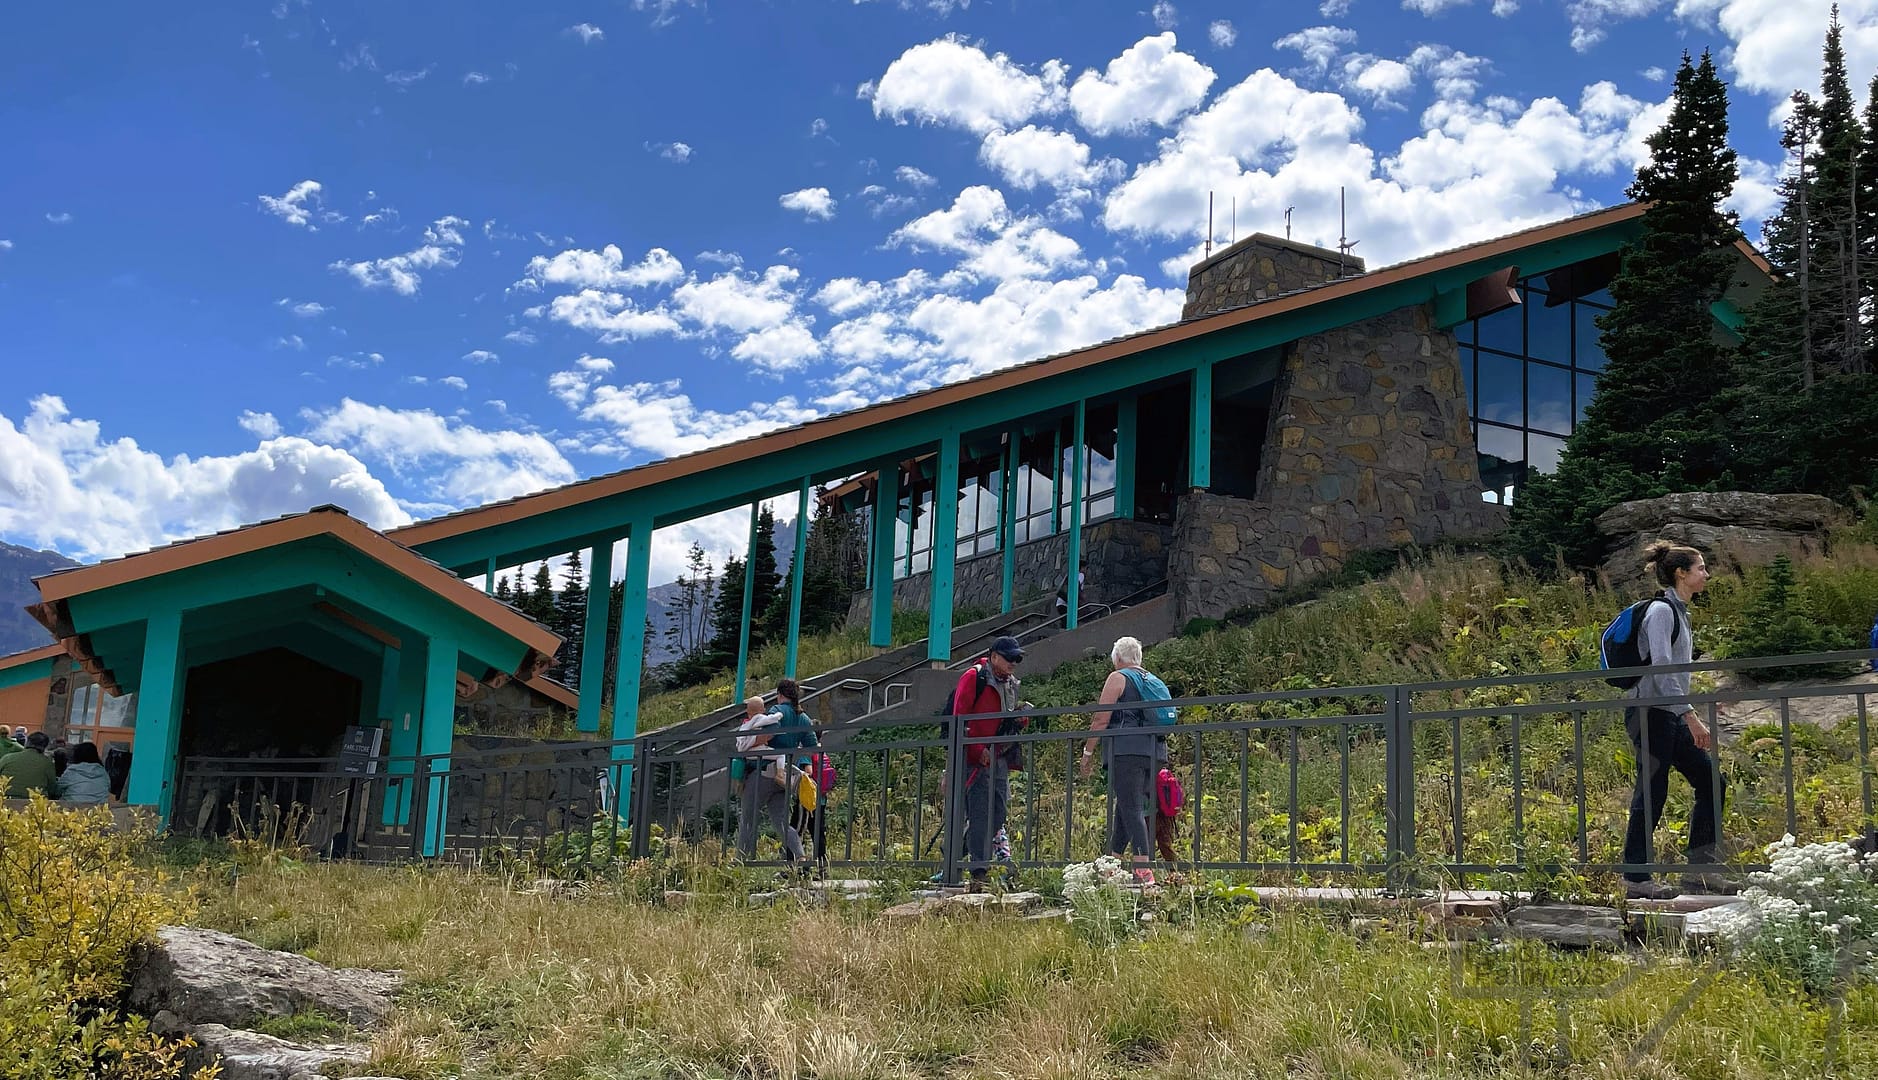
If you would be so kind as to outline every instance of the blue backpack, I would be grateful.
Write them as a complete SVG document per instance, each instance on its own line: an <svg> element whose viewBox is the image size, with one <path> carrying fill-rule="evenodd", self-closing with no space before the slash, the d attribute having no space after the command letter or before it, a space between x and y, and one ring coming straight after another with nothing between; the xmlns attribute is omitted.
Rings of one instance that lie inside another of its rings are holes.
<svg viewBox="0 0 1878 1080"><path fill-rule="evenodd" d="M1878 650L1878 620L1875 620L1870 636L1868 647L1874 650ZM1878 672L1878 657L1874 657L1871 663L1871 669Z"/></svg>
<svg viewBox="0 0 1878 1080"><path fill-rule="evenodd" d="M1654 596L1625 607L1601 634L1599 664L1601 670L1641 667L1652 661L1643 655L1642 626L1646 612L1651 604L1659 602L1668 603L1662 596ZM1632 689L1642 680L1640 675L1605 677L1605 682L1620 689ZM1677 619L1673 621L1671 637L1672 644L1682 631L1681 620Z"/></svg>
<svg viewBox="0 0 1878 1080"><path fill-rule="evenodd" d="M1141 718L1139 722L1141 726L1174 726L1178 721L1177 709L1170 705L1153 705L1148 703L1158 701L1165 702L1171 700L1171 695L1163 681L1154 674L1138 668L1125 668L1121 671L1135 689L1143 704L1136 710Z"/></svg>

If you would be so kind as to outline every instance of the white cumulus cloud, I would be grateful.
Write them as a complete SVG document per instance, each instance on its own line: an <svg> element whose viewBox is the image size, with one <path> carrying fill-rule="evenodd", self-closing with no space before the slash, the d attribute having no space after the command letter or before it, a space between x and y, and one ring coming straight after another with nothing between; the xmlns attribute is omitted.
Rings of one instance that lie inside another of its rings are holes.
<svg viewBox="0 0 1878 1080"><path fill-rule="evenodd" d="M1225 49L1230 48L1237 43L1237 31L1231 21L1222 19L1212 22L1209 26L1209 39L1216 48Z"/></svg>
<svg viewBox="0 0 1878 1080"><path fill-rule="evenodd" d="M1167 125L1202 101L1216 77L1215 72L1189 54L1179 51L1175 34L1168 32L1141 39L1110 62L1105 72L1085 71L1075 81L1068 93L1069 105L1081 126L1098 136L1136 130L1148 124Z"/></svg>
<svg viewBox="0 0 1878 1080"><path fill-rule="evenodd" d="M322 184L311 179L298 182L281 196L260 195L258 199L262 210L290 225L317 231L316 221L329 223L344 220L343 215L323 209Z"/></svg>
<svg viewBox="0 0 1878 1080"><path fill-rule="evenodd" d="M803 214L809 221L826 221L835 217L836 203L826 187L810 187L783 194L778 199L779 205L785 209Z"/></svg>
<svg viewBox="0 0 1878 1080"><path fill-rule="evenodd" d="M901 123L913 121L951 125L982 134L995 127L1008 127L1060 109L1063 99L1064 66L1058 61L1047 61L1036 74L1025 70L1001 53L993 55L959 37L950 36L907 49L867 91L875 114Z"/></svg>
<svg viewBox="0 0 1878 1080"><path fill-rule="evenodd" d="M365 288L387 288L403 296L415 295L422 281L422 271L454 268L460 260L463 241L462 230L470 223L461 217L447 216L439 219L426 229L421 245L408 252L383 258L353 262L339 261L331 264L331 269L346 273Z"/></svg>
<svg viewBox="0 0 1878 1080"><path fill-rule="evenodd" d="M590 23L583 22L569 27L566 32L570 35L578 37L583 44L591 44L595 42L604 40L605 35L602 29Z"/></svg>
<svg viewBox="0 0 1878 1080"><path fill-rule="evenodd" d="M303 410L307 438L339 446L385 466L427 497L457 506L481 504L567 483L577 478L575 470L550 440L537 432L489 431L424 410L402 410L355 401L349 397L333 408Z"/></svg>
<svg viewBox="0 0 1878 1080"><path fill-rule="evenodd" d="M512 288L538 291L543 285L606 289L632 289L674 284L685 276L682 263L663 248L652 248L637 262L627 266L622 250L616 245L608 244L600 250L567 249L551 257L535 256L528 264L523 278L517 281Z"/></svg>

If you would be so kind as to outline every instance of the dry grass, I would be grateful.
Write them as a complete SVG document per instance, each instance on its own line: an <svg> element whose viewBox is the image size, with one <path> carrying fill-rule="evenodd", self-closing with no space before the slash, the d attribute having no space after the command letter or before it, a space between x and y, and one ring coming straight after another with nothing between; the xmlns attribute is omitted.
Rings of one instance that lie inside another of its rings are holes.
<svg viewBox="0 0 1878 1080"><path fill-rule="evenodd" d="M1263 924L1224 914L1203 915L1111 952L1077 941L1062 924L965 921L884 925L869 908L740 910L725 896L704 896L687 910L666 909L633 899L635 887L601 887L576 899L532 895L491 877L443 869L389 869L281 864L239 876L203 874L201 920L269 946L301 949L331 964L404 968L410 988L376 1046L376 1071L405 1076L592 1078L1169 1077L1778 1077L1820 1074L1830 1007L1744 973L1723 974L1635 1067L1625 1056L1699 974L1689 961L1663 955L1616 995L1572 1009L1570 1043L1579 1065L1533 1072L1514 1001L1463 997L1448 956L1393 933L1362 941L1318 915L1280 915ZM1878 1075L1878 994L1864 988L1851 999L1836 1076ZM1519 977L1547 986L1601 979L1607 965L1546 955ZM1555 1040L1553 1010L1539 1007L1530 1037L1548 1046ZM1468 982L1488 977L1468 964Z"/></svg>

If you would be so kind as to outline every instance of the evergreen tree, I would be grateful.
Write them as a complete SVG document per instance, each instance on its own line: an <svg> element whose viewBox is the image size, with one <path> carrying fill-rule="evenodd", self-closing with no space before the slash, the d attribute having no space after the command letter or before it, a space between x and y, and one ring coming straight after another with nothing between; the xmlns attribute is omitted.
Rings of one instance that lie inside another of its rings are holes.
<svg viewBox="0 0 1878 1080"><path fill-rule="evenodd" d="M1810 244L1807 274L1802 286L1808 293L1813 350L1820 371L1854 371L1863 365L1866 349L1862 307L1867 285L1862 281L1857 253L1863 241L1859 228L1856 178L1863 137L1847 75L1838 10L1835 4L1825 39L1820 97L1813 115L1814 141L1812 179L1806 202Z"/></svg>
<svg viewBox="0 0 1878 1080"><path fill-rule="evenodd" d="M789 604L789 593L780 570L775 538L775 518L768 506L763 506L758 513L758 529L754 563L755 587L752 610L753 624L751 646L753 652L760 644L783 639L786 635Z"/></svg>
<svg viewBox="0 0 1878 1080"><path fill-rule="evenodd" d="M828 503L820 503L809 530L805 560L803 627L818 631L834 628L845 622L852 593L865 587L865 541L858 514L842 511Z"/></svg>
<svg viewBox="0 0 1878 1080"><path fill-rule="evenodd" d="M1733 368L1715 337L1711 305L1722 297L1736 257L1731 245L1739 235L1734 218L1720 208L1737 178L1736 156L1727 144L1727 95L1710 56L1705 52L1698 66L1685 54L1677 74L1669 121L1647 141L1652 155L1627 191L1631 198L1649 203L1638 237L1623 248L1621 269L1610 286L1616 309L1599 319L1607 365L1584 417L1570 438L1552 477L1530 475L1514 503L1508 540L1516 553L1546 563L1556 550L1572 565L1591 565L1603 552L1594 519L1617 502L1710 485L1725 475L1733 449L1711 397Z"/></svg>
<svg viewBox="0 0 1878 1080"><path fill-rule="evenodd" d="M577 686L580 676L580 666L586 603L584 574L580 552L576 550L570 554L567 565L567 575L556 601L554 630L564 641L556 663L556 678L567 685Z"/></svg>
<svg viewBox="0 0 1878 1080"><path fill-rule="evenodd" d="M533 579L532 587L528 595L526 613L538 622L551 628L555 622L555 605L556 597L552 574L545 559L538 567Z"/></svg>
<svg viewBox="0 0 1878 1080"><path fill-rule="evenodd" d="M1878 348L1878 305L1870 302L1878 298L1878 75L1870 85L1861 128L1861 139L1858 152L1856 190L1858 202L1857 220L1861 258L1860 273L1861 289L1867 299L1865 339L1874 348ZM1869 350L1855 373L1870 373L1873 369L1872 356Z"/></svg>
<svg viewBox="0 0 1878 1080"><path fill-rule="evenodd" d="M704 672L711 672L735 666L737 662L743 613L745 560L733 557L726 561L712 608L713 635L706 647L696 654ZM751 649L757 648L756 628L752 627Z"/></svg>
<svg viewBox="0 0 1878 1080"><path fill-rule="evenodd" d="M669 617L665 635L669 648L681 661L705 645L710 624L715 585L711 563L701 544L694 541L687 554L686 570L676 581L678 595Z"/></svg>
<svg viewBox="0 0 1878 1080"><path fill-rule="evenodd" d="M508 574L502 574L497 580L494 592L495 598L505 603L514 603L514 594Z"/></svg>

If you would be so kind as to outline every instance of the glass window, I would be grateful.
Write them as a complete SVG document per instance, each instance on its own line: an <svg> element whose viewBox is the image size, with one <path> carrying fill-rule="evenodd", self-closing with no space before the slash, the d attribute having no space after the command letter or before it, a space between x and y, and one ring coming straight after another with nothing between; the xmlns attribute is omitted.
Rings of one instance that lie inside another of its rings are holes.
<svg viewBox="0 0 1878 1080"><path fill-rule="evenodd" d="M1531 361L1527 369L1527 423L1529 427L1562 434L1569 434L1572 429L1572 373L1565 369Z"/></svg>
<svg viewBox="0 0 1878 1080"><path fill-rule="evenodd" d="M1493 421L1517 426L1524 423L1524 410L1523 363L1519 360L1480 351L1477 357L1475 382L1477 399L1474 415L1477 420Z"/></svg>
<svg viewBox="0 0 1878 1080"><path fill-rule="evenodd" d="M1575 422L1581 422L1584 418L1587 407L1593 396L1598 376L1581 373L1575 375L1575 397L1576 409Z"/></svg>
<svg viewBox="0 0 1878 1080"><path fill-rule="evenodd" d="M1493 502L1510 501L1511 491L1524 476L1524 433L1518 429L1483 423L1477 426L1478 455L1484 499Z"/></svg>
<svg viewBox="0 0 1878 1080"><path fill-rule="evenodd" d="M1571 359L1571 306L1567 304L1547 307L1542 297L1535 294L1525 307L1527 319L1527 355L1533 358L1546 360L1561 364L1569 364Z"/></svg>
<svg viewBox="0 0 1878 1080"><path fill-rule="evenodd" d="M1600 345L1601 333L1596 324L1596 319L1605 313L1600 309L1580 304L1574 306L1576 366L1582 370L1602 371L1605 365L1605 356Z"/></svg>
<svg viewBox="0 0 1878 1080"><path fill-rule="evenodd" d="M100 725L106 727L126 728L134 726L134 711L132 707L135 696L132 692L115 697L105 696L103 703Z"/></svg>
<svg viewBox="0 0 1878 1080"><path fill-rule="evenodd" d="M1534 432L1528 436L1528 461L1532 468L1542 473L1551 473L1555 471L1565 443L1563 439Z"/></svg>
<svg viewBox="0 0 1878 1080"><path fill-rule="evenodd" d="M1516 305L1477 320L1477 342L1479 346L1517 355L1524 351L1522 305Z"/></svg>

